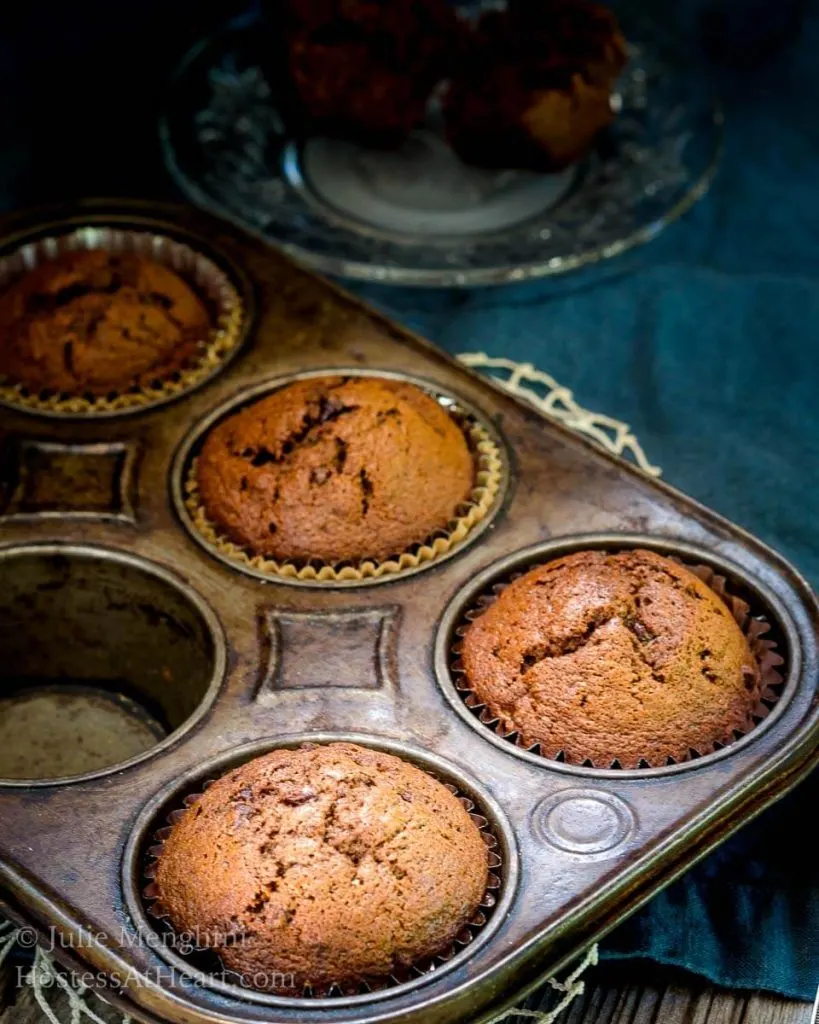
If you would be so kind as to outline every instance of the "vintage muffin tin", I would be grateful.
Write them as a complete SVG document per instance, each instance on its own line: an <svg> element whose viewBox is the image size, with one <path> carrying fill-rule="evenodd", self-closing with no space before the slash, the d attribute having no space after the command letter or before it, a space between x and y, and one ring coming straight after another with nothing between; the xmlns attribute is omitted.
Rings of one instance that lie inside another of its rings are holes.
<svg viewBox="0 0 819 1024"><path fill-rule="evenodd" d="M226 224L188 209L95 202L8 218L2 252L38 235L94 224L157 231L201 249L230 274L246 305L246 338L236 358L201 387L161 407L107 417L59 418L0 408L4 490L0 491L0 687L17 679L109 681L125 677L136 695L174 730L152 750L108 770L70 780L0 781L0 881L4 911L52 936L59 960L109 976L107 996L141 1019L206 1022L278 1021L441 1022L478 1019L502 1009L608 929L798 781L817 760L817 603L806 584L788 564L746 532L560 427L419 339ZM378 992L314 999L273 997L198 976L180 952L167 948L142 896L146 852L168 811L211 776L270 747L333 737L355 739L415 760L472 799L498 839L503 875L495 906L472 942L436 970ZM712 567L772 625L785 683L771 714L751 733L715 753L678 765L649 769L603 770L545 760L494 734L462 703L448 670L452 630L481 586L550 555L588 546L623 547L640 544ZM191 536L180 513L178 471L198 426L223 404L267 381L327 368L408 375L473 410L496 432L506 460L504 485L492 516L449 556L408 574L344 585L261 580L215 557Z"/></svg>

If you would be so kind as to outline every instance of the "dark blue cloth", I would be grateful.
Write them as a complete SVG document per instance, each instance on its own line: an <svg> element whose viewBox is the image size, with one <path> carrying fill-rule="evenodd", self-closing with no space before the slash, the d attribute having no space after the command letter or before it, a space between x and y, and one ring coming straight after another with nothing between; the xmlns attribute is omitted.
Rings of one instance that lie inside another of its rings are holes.
<svg viewBox="0 0 819 1024"><path fill-rule="evenodd" d="M810 14L798 42L760 66L722 73L728 116L724 165L708 198L649 246L602 268L558 280L488 290L439 292L358 287L360 293L453 352L480 350L534 363L574 390L581 404L630 422L652 461L662 466L668 480L779 548L819 587L819 546L815 534L819 496L819 40L819 16ZM5 206L92 193L168 196L173 193L160 165L154 127L162 70L206 28L202 5L146 3L126 28L118 28L112 5L87 0L53 8L56 23L44 17L40 5L14 7L12 24L0 39L0 87L16 101L0 106L0 205ZM641 955L687 967L726 985L770 988L791 996L812 997L819 979L819 867L807 836L819 793L819 779L814 777L646 907L605 942L607 956ZM754 1L751 16L741 0L715 0L728 14L719 22L758 41L767 37L763 22L797 0ZM686 31L697 25L700 0L673 9ZM220 16L239 5L227 0Z"/></svg>

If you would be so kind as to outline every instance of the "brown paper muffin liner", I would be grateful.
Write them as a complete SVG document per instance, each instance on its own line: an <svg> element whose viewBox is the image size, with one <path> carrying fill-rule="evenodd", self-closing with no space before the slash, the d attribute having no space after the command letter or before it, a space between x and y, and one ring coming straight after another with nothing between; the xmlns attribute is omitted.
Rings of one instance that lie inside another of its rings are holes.
<svg viewBox="0 0 819 1024"><path fill-rule="evenodd" d="M128 411L152 405L191 390L209 377L223 364L240 344L245 316L243 301L226 273L207 257L190 246L163 235L117 228L88 226L69 233L39 239L29 242L0 259L0 290L41 263L55 258L67 252L102 249L112 253L135 253L160 263L179 274L197 293L207 306L213 325L208 337L204 337L190 365L146 386L138 387L101 396L34 391L23 384L9 381L0 376L0 401L30 411L71 416L89 416Z"/></svg>
<svg viewBox="0 0 819 1024"><path fill-rule="evenodd" d="M492 824L486 816L477 811L474 801L463 793L453 784L437 777L435 773L422 769L456 796L478 828L487 847L489 872L485 892L477 910L456 936L451 945L443 951L418 961L410 967L397 969L387 977L371 977L361 982L315 986L307 985L295 998L321 998L357 995L393 988L424 976L446 963L472 942L491 917L503 884L501 847ZM187 940L176 942L167 911L162 907L154 881L157 863L164 845L174 825L203 793L194 790L181 798L180 805L166 814L166 824L153 834L154 843L145 851L143 873L146 884L143 893L148 912L171 939L170 947L187 946ZM205 974L215 973L235 981L238 987L247 987L240 975L225 968L214 949L199 947L183 954L186 959L190 957L191 967ZM215 778L204 781L202 792L215 782ZM310 748L313 744L302 744L302 748Z"/></svg>
<svg viewBox="0 0 819 1024"><path fill-rule="evenodd" d="M408 571L438 560L461 544L493 508L503 480L503 463L499 448L483 426L453 403L446 406L446 410L460 426L472 451L476 466L475 483L469 498L459 509L446 530L436 533L410 549L384 561L364 560L359 563L344 563L330 564L318 559L303 563L276 560L251 553L220 534L217 527L208 516L200 496L197 475L197 458L191 460L184 483L185 504L192 526L213 550L232 561L267 576L294 580L331 583L375 579Z"/></svg>
<svg viewBox="0 0 819 1024"><path fill-rule="evenodd" d="M772 625L765 611L753 608L742 598L731 592L729 582L709 566L689 563L675 556L668 556L697 576L719 596L729 609L746 638L760 669L760 686L759 701L751 713L752 726L747 731L733 730L732 735L701 749L692 749L682 762L691 761L725 748L743 737L767 717L781 695L784 681L779 669L785 659L778 653L776 641L767 637ZM462 621L455 629L455 640L450 649L450 673L457 692L478 720L497 735L519 748L538 755L547 760L569 763L563 751L547 752L538 743L527 746L515 730L505 731L499 720L480 699L471 687L461 659L462 639L473 620L481 615L513 581L523 576L526 572L517 572L495 584L464 612ZM623 770L617 759L606 765L597 764L590 758L579 763L584 767ZM670 758L660 764L644 758L637 766L641 769L674 765L681 761ZM547 563L535 563L525 571L530 571Z"/></svg>

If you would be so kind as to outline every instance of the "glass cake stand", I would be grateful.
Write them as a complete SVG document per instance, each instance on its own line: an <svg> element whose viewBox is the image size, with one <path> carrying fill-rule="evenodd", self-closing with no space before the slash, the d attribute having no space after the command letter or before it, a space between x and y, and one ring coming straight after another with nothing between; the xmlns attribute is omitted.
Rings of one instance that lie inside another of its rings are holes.
<svg viewBox="0 0 819 1024"><path fill-rule="evenodd" d="M717 168L723 120L702 75L690 70L652 25L625 27L631 56L612 99L619 114L584 161L559 174L545 175L510 170L488 171L464 166L445 143L433 99L426 124L395 152L374 151L336 140L313 138L301 145L288 136L263 69L259 24L246 16L194 47L183 60L171 83L159 126L166 165L188 199L257 233L305 265L322 272L360 280L423 286L482 285L560 274L616 255L653 238L704 194Z"/></svg>

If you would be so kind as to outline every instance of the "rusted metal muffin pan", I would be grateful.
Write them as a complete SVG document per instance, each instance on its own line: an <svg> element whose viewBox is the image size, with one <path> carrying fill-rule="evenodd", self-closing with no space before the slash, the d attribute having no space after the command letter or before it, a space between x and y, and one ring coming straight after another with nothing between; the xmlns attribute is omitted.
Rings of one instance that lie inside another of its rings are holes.
<svg viewBox="0 0 819 1024"><path fill-rule="evenodd" d="M245 306L245 337L233 358L199 387L163 405L98 417L55 417L0 407L0 698L27 685L80 684L120 692L160 723L165 738L122 763L72 778L0 779L0 908L35 926L64 963L109 977L106 996L147 1022L437 1022L480 1019L509 1005L796 783L817 761L817 601L794 569L756 539L690 499L572 434L428 344L225 223L189 209L96 201L6 218L0 255L32 239L91 225L155 232L198 249L229 275ZM498 843L500 885L486 922L446 962L377 991L289 999L214 980L164 940L143 893L147 852L170 811L206 780L266 749L346 738L408 757L470 798ZM768 716L734 743L684 763L644 769L596 768L547 759L496 733L463 698L452 671L451 650L459 622L481 593L518 571L573 549L644 546L714 570L771 627L783 678ZM447 556L406 572L352 583L260 578L217 556L195 537L181 504L181 473L203 429L221 410L295 375L324 370L404 375L475 414L489 428L503 451L504 479L491 514Z"/></svg>

